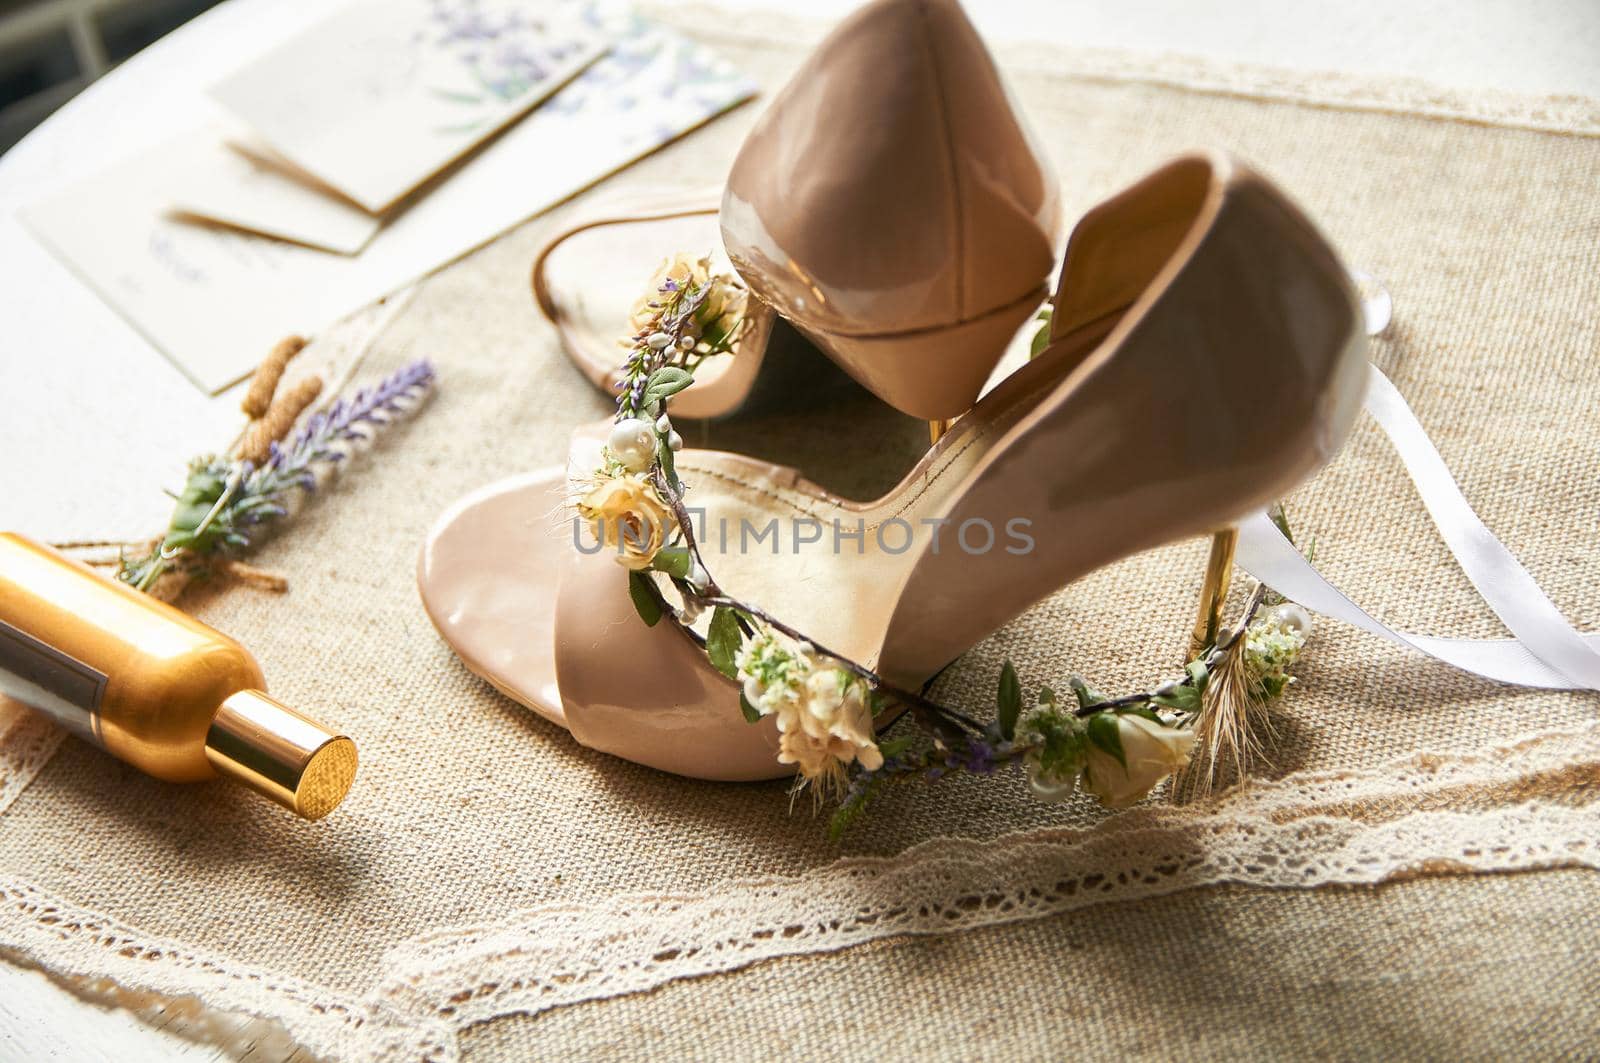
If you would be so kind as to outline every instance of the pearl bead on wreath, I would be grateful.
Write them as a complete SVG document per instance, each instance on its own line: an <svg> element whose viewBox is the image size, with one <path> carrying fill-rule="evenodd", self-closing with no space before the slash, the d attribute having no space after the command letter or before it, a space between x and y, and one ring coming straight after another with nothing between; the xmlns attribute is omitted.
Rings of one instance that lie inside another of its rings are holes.
<svg viewBox="0 0 1600 1063"><path fill-rule="evenodd" d="M617 460L631 472L640 472L648 468L655 458L657 437L650 422L639 418L628 418L614 424L608 442L608 447Z"/></svg>
<svg viewBox="0 0 1600 1063"><path fill-rule="evenodd" d="M1285 628L1296 631L1308 639L1313 632L1313 622L1311 614L1301 605L1291 602L1285 602L1273 608L1269 616L1275 623Z"/></svg>

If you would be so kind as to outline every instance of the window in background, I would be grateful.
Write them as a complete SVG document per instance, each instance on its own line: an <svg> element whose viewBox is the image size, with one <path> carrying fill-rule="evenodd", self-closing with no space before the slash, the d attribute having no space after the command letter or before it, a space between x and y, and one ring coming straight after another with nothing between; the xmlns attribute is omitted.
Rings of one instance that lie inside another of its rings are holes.
<svg viewBox="0 0 1600 1063"><path fill-rule="evenodd" d="M219 0L0 0L0 151L4 151L78 91L105 71L214 4Z"/></svg>

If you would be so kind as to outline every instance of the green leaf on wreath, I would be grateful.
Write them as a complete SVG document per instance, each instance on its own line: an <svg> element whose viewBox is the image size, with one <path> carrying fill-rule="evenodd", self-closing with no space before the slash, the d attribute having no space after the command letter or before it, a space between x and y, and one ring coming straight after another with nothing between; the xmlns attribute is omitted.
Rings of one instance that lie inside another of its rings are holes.
<svg viewBox="0 0 1600 1063"><path fill-rule="evenodd" d="M682 485L677 475L675 467L675 455L671 449L667 437L658 435L657 458L666 481L675 492L682 493Z"/></svg>
<svg viewBox="0 0 1600 1063"><path fill-rule="evenodd" d="M1114 757L1126 771L1127 765L1125 755L1120 738L1119 728L1116 715L1110 712L1100 712L1088 717L1087 732L1089 740L1094 746Z"/></svg>
<svg viewBox="0 0 1600 1063"><path fill-rule="evenodd" d="M739 696L739 702L741 711L746 721L753 724L759 722L761 718L760 712L749 701L741 689Z"/></svg>
<svg viewBox="0 0 1600 1063"><path fill-rule="evenodd" d="M1040 310L1036 316L1035 320L1042 322L1031 341L1029 356L1030 360L1037 357L1049 346L1053 308L1048 305Z"/></svg>
<svg viewBox="0 0 1600 1063"><path fill-rule="evenodd" d="M693 381L693 375L685 369L674 366L664 366L654 371L647 380L644 392L644 401L647 406L655 402L661 401L687 388Z"/></svg>
<svg viewBox="0 0 1600 1063"><path fill-rule="evenodd" d="M208 528L204 534L206 541L201 543L197 530L222 497L227 487L227 468L210 462L196 462L191 465L190 472L173 514L163 545L173 549L184 547L200 552L208 552L214 544L214 528Z"/></svg>
<svg viewBox="0 0 1600 1063"><path fill-rule="evenodd" d="M1151 694L1151 701L1162 706L1186 712L1197 712L1201 709L1202 699L1201 692L1192 686L1184 685L1166 693Z"/></svg>
<svg viewBox="0 0 1600 1063"><path fill-rule="evenodd" d="M742 638L736 614L729 607L717 606L713 613L706 640L707 653L711 664L720 672L731 679L736 679L738 674L736 659L742 642Z"/></svg>
<svg viewBox="0 0 1600 1063"><path fill-rule="evenodd" d="M692 556L686 547L678 546L676 547L662 547L651 562L651 568L678 579L686 579L692 565Z"/></svg>
<svg viewBox="0 0 1600 1063"><path fill-rule="evenodd" d="M999 678L997 696L997 719L1001 734L1007 740L1014 738L1016 725L1022 708L1022 699L1020 683L1013 663L1009 659L1004 662Z"/></svg>
<svg viewBox="0 0 1600 1063"><path fill-rule="evenodd" d="M1108 700L1104 694L1088 686L1082 678L1077 676L1072 676L1069 680L1069 685L1075 695L1080 709L1088 708Z"/></svg>
<svg viewBox="0 0 1600 1063"><path fill-rule="evenodd" d="M883 740L878 742L879 751L886 761L906 752L912 748L915 743L914 739L906 736Z"/></svg>
<svg viewBox="0 0 1600 1063"><path fill-rule="evenodd" d="M641 619L648 627L652 627L661 619L662 613L661 606L648 577L639 572L629 571L629 594L635 609Z"/></svg>

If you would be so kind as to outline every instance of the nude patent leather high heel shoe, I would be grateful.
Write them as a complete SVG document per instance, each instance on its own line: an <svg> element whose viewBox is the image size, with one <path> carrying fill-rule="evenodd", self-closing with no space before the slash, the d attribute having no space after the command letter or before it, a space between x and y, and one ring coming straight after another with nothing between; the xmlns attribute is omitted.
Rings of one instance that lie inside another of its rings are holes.
<svg viewBox="0 0 1600 1063"><path fill-rule="evenodd" d="M1057 181L1011 102L992 59L956 0L874 0L845 20L814 50L748 135L722 191L659 194L599 204L551 242L534 261L533 286L538 305L557 327L570 358L598 387L614 390L619 338L628 334L628 310L655 265L673 253L713 251L720 269L728 262L755 295L737 356L710 366L673 405L678 417L717 417L739 408L758 374L774 316L783 316L868 389L908 414L925 419L952 418L970 407L1010 340L1044 300L1060 225Z"/></svg>
<svg viewBox="0 0 1600 1063"><path fill-rule="evenodd" d="M1223 155L1194 155L1178 159L1086 215L1068 243L1047 350L983 397L892 492L872 503L835 498L789 469L722 452L682 451L676 465L712 529L721 521L815 520L863 533L861 551L817 547L772 553L701 530L699 545L718 584L890 680L913 689L958 655L1049 593L1099 566L1175 539L1208 533L1281 496L1327 462L1346 438L1360 406L1366 372L1361 308L1344 269L1312 224L1267 181ZM752 726L740 715L737 686L710 665L704 651L671 622L647 628L633 612L622 570L608 555L580 553L568 529L550 530L568 485L555 469L492 485L459 502L434 528L419 561L419 583L429 615L469 667L592 747L668 771L709 779L757 779L784 776L771 717ZM969 527L1010 530L1023 519L1032 548L972 551L958 537ZM948 528L942 550L925 534L902 551L875 533L895 523ZM593 470L596 457L579 453L575 468Z"/></svg>

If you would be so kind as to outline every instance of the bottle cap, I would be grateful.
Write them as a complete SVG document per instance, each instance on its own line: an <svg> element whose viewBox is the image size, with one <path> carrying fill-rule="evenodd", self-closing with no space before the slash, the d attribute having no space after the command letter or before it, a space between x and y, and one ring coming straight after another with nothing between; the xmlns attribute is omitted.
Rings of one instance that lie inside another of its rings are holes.
<svg viewBox="0 0 1600 1063"><path fill-rule="evenodd" d="M228 697L217 712L207 734L205 756L217 773L242 783L309 820L319 819L335 808L349 791L358 765L355 743L326 729L323 725L256 690L245 690Z"/></svg>

